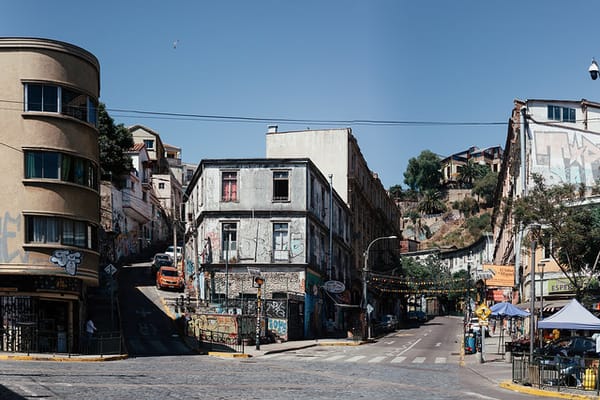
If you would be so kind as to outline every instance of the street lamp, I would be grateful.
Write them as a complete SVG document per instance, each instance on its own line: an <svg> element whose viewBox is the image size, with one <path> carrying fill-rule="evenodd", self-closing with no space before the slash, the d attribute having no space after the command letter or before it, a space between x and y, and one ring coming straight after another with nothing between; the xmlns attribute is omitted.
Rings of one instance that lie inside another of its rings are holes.
<svg viewBox="0 0 600 400"><path fill-rule="evenodd" d="M391 236L379 237L371 241L368 245L364 253L363 282L363 298L365 318L367 329L367 338L371 340L370 312L368 309L367 282L368 270L368 263L369 251L372 245L376 242L380 240L389 239L397 239L397 236L393 235Z"/></svg>
<svg viewBox="0 0 600 400"><path fill-rule="evenodd" d="M256 345L256 350L260 350L260 337L261 325L262 303L262 293L261 288L264 283L264 278L258 276L254 278L254 282L257 288L257 309L256 314L257 312L256 325L256 335L255 339Z"/></svg>

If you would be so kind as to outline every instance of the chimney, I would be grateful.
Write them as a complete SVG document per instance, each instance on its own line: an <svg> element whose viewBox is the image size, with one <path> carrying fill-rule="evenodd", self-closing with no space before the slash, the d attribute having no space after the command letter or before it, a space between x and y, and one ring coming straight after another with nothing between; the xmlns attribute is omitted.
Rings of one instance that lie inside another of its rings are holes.
<svg viewBox="0 0 600 400"><path fill-rule="evenodd" d="M268 133L277 133L278 131L278 126L276 125L270 125L272 126L268 126Z"/></svg>

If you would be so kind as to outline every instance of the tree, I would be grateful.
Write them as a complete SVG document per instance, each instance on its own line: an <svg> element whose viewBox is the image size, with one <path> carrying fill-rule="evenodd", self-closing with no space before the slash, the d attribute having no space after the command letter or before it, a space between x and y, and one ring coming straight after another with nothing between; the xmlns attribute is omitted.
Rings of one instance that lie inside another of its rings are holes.
<svg viewBox="0 0 600 400"><path fill-rule="evenodd" d="M469 188L473 187L474 182L484 177L490 170L489 166L482 164L478 164L473 161L473 159L468 159L466 164L462 166L459 170L459 177L458 179L462 187L466 187Z"/></svg>
<svg viewBox="0 0 600 400"><path fill-rule="evenodd" d="M429 189L423 192L422 198L418 205L418 210L425 214L435 214L440 213L446 211L446 206L442 199L441 192L433 189Z"/></svg>
<svg viewBox="0 0 600 400"><path fill-rule="evenodd" d="M397 199L401 199L403 196L403 191L401 185L393 185L388 190L392 198Z"/></svg>
<svg viewBox="0 0 600 400"><path fill-rule="evenodd" d="M599 270L600 244L597 239L600 235L600 210L599 206L589 204L585 201L584 192L580 185L566 184L551 186L547 186L541 176L533 175L534 184L527 196L515 200L512 206L513 215L517 226L529 227L530 237L540 245L552 250L550 255L556 262L566 277L575 289L577 299L582 299ZM539 225L538 229L531 228L535 225Z"/></svg>
<svg viewBox="0 0 600 400"><path fill-rule="evenodd" d="M439 157L429 150L425 150L416 158L411 158L408 163L407 169L404 173L404 183L408 185L411 190L415 190L424 191L430 189L437 189L440 187L442 178L441 167L441 161Z"/></svg>
<svg viewBox="0 0 600 400"><path fill-rule="evenodd" d="M487 174L482 178L476 181L474 185L472 190L472 194L477 196L482 199L483 199L485 206L490 207L493 203L497 185L498 179L498 174L489 170Z"/></svg>
<svg viewBox="0 0 600 400"><path fill-rule="evenodd" d="M130 172L133 169L131 159L125 152L135 145L131 134L123 124L115 125L114 121L109 115L103 103L100 103L98 107L98 126L99 132L100 164L101 178L112 180Z"/></svg>

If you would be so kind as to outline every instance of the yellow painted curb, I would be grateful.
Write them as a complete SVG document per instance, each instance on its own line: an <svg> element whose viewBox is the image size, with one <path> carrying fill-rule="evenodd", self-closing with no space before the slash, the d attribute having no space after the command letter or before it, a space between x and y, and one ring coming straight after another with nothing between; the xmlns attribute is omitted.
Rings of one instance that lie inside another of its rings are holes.
<svg viewBox="0 0 600 400"><path fill-rule="evenodd" d="M521 393L528 394L540 397L547 397L568 399L577 400L582 400L599 399L599 397L593 396L582 395L569 393L565 393L554 391L547 391L531 387L520 385L515 384L509 381L500 382L499 386L505 389Z"/></svg>
<svg viewBox="0 0 600 400"><path fill-rule="evenodd" d="M110 361L123 360L129 357L126 353L126 355L122 355L99 357L100 356L90 357L82 357L76 356L72 357L58 356L53 356L11 355L4 355L0 356L0 360L25 361L40 361L63 362L97 362Z"/></svg>
<svg viewBox="0 0 600 400"><path fill-rule="evenodd" d="M208 352L208 355L211 356L227 358L247 358L251 357L249 354L241 353L218 352L217 352Z"/></svg>

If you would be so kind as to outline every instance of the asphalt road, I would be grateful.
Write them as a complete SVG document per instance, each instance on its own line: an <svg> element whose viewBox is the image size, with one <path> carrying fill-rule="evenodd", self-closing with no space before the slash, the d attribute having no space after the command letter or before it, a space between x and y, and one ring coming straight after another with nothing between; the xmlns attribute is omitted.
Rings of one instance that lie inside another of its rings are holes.
<svg viewBox="0 0 600 400"><path fill-rule="evenodd" d="M456 318L439 317L421 326L392 333L372 344L357 346L322 346L250 358L221 358L194 354L184 345L173 324L161 307L160 295L177 295L157 291L146 267L140 265L121 269L120 275L121 311L128 349L133 357L121 361L96 362L3 361L0 367L0 400L19 400L36 398L70 400L134 399L138 400L191 399L367 399L371 400L390 399L482 399L486 400L503 399L519 400L536 398L503 389L479 371L476 363L467 361L465 367L460 354L461 320Z"/></svg>

